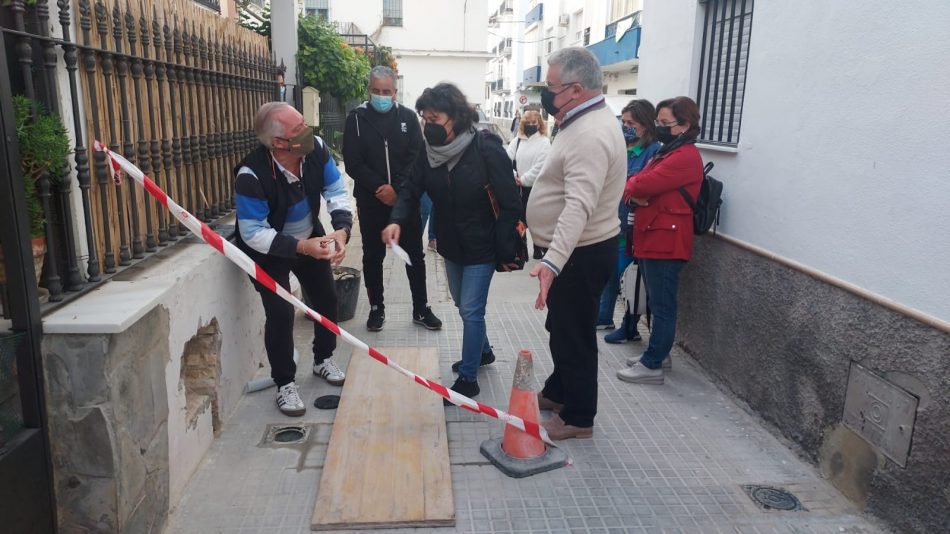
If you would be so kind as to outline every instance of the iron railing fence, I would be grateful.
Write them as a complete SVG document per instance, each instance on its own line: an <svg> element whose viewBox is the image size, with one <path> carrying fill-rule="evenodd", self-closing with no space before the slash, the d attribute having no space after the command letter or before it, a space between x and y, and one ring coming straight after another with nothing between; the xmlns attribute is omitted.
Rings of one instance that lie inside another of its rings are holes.
<svg viewBox="0 0 950 534"><path fill-rule="evenodd" d="M102 152L89 153L96 138L130 159L195 216L212 222L233 210L232 169L256 144L252 121L256 108L279 95L277 72L266 39L187 0L153 2L121 0L58 0L54 5L62 37L50 35L51 1L38 0L30 7L22 0L12 0L0 8L0 26L8 53L14 56L20 70L10 69L14 90L34 102L33 115L35 120L38 104L65 119L74 147L66 169L52 169L37 178L36 189L43 209L46 249L40 285L47 289L49 303L61 302L179 240L187 232L127 178L113 176ZM60 78L67 80L67 87L57 86Z"/></svg>

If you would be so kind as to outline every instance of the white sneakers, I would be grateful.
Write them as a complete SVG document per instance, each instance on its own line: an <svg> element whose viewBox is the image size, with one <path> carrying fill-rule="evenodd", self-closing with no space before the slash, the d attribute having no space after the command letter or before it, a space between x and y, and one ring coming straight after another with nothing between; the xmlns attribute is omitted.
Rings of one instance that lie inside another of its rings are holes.
<svg viewBox="0 0 950 534"><path fill-rule="evenodd" d="M658 385L664 383L664 373L662 369L649 369L637 361L634 365L617 371L617 377L622 381L639 384L654 384Z"/></svg>
<svg viewBox="0 0 950 534"><path fill-rule="evenodd" d="M292 382L278 388L278 393L276 401L278 408L283 414L296 417L304 415L306 411L306 407L299 395L298 385ZM319 364L314 363L313 370L314 375L323 378L330 384L335 386L339 386L343 384L345 380L345 374L335 364L331 359L328 359Z"/></svg>
<svg viewBox="0 0 950 534"><path fill-rule="evenodd" d="M299 395L298 389L295 383L292 382L278 388L277 405L280 411L286 415L295 417L304 415L306 408Z"/></svg>
<svg viewBox="0 0 950 534"><path fill-rule="evenodd" d="M665 370L670 370L672 367L672 355L670 354L663 360L661 368ZM639 356L627 357L625 364L629 367L636 365L640 360Z"/></svg>
<svg viewBox="0 0 950 534"><path fill-rule="evenodd" d="M326 380L330 384L336 386L342 386L345 380L345 375L335 364L331 359L328 359L319 364L315 363L313 367L313 374Z"/></svg>

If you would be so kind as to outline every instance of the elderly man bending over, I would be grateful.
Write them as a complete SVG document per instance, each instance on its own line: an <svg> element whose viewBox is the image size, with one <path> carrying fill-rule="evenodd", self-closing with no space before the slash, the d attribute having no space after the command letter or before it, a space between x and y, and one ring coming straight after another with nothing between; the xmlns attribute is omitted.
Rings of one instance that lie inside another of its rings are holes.
<svg viewBox="0 0 950 534"><path fill-rule="evenodd" d="M261 144L243 159L234 171L237 212L237 246L247 254L284 288L289 289L289 273L294 272L315 311L335 322L337 317L337 300L331 265L338 265L343 259L352 224L352 211L348 194L341 175L326 145L304 121L303 116L287 103L273 102L262 105L255 117L254 127ZM293 359L293 333L294 311L291 305L253 279L265 310L265 347L271 367L271 375L278 387L277 406L285 415L302 416L306 410L295 383L296 365ZM330 359L336 346L336 336L315 322L313 346L313 373L334 385L342 385L346 376ZM327 236L319 220L320 196L326 200L334 232Z"/></svg>

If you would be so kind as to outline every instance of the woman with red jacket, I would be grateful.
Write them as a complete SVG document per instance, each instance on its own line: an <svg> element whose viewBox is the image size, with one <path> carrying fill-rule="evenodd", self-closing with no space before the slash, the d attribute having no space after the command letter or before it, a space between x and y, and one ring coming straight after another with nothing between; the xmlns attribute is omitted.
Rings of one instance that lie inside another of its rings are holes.
<svg viewBox="0 0 950 534"><path fill-rule="evenodd" d="M697 198L703 177L703 162L694 142L700 131L698 106L691 98L681 96L660 102L657 106L657 139L665 144L642 171L628 178L623 199L637 205L634 229L635 254L645 282L650 306L653 316L653 326L648 348L639 359L632 358L626 363L630 366L617 372L618 378L631 383L660 384L664 382L662 363L669 355L675 336L677 296L679 273L692 254L693 242L693 228L692 211L680 190L685 191L693 199Z"/></svg>

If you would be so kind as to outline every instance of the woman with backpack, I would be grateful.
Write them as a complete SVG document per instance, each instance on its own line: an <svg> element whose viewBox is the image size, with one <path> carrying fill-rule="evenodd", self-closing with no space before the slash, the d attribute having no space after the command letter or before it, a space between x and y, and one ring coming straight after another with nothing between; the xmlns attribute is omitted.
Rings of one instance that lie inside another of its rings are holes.
<svg viewBox="0 0 950 534"><path fill-rule="evenodd" d="M547 127L538 111L528 110L524 114L520 124L518 134L508 145L507 152L515 172L515 182L520 187L522 207L521 218L525 221L525 212L532 187L546 160L550 147L550 141L547 136ZM533 259L542 259L543 251L540 247L534 246Z"/></svg>
<svg viewBox="0 0 950 534"><path fill-rule="evenodd" d="M661 364L669 356L675 337L677 295L679 273L692 254L693 242L693 223L692 210L683 193L694 199L698 197L703 179L703 162L695 143L701 130L699 108L690 97L680 96L660 102L657 106L656 131L657 139L664 144L643 170L627 180L623 200L637 205L633 231L636 258L646 285L652 317L652 328L648 348L639 359L632 358L627 361L629 367L616 372L619 379L632 383L661 384L665 381Z"/></svg>
<svg viewBox="0 0 950 534"><path fill-rule="evenodd" d="M621 117L623 133L627 146L627 179L641 170L660 148L660 143L656 141L655 122L656 112L651 102L644 99L631 100L623 109ZM598 322L597 327L614 328L613 317L620 286L620 279L627 267L634 261L630 223L630 217L633 210L631 205L621 199L618 211L621 228L617 269L609 281L601 297ZM641 340L637 327L641 315L630 312L629 308L625 307L623 320L619 328L604 337L605 342L615 344L628 342Z"/></svg>
<svg viewBox="0 0 950 534"><path fill-rule="evenodd" d="M449 289L463 323L462 358L451 367L460 374L451 389L468 397L474 397L480 390L476 376L478 368L495 360L486 332L485 313L491 279L496 269L509 270L519 268L514 262L519 255L520 238L516 241L516 227L522 210L518 189L512 177L511 162L499 137L486 131L477 131L474 126L478 116L461 91L451 83L442 83L424 90L415 105L424 122L425 151L419 154L414 170L404 183L392 212L389 225L383 230L382 239L387 245L399 241L400 227L412 216L422 194L427 192L433 203L432 217L438 239L437 251L444 259ZM494 196L497 206L497 213L490 196Z"/></svg>

